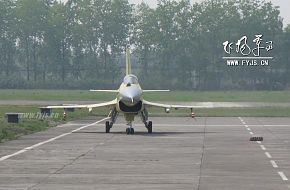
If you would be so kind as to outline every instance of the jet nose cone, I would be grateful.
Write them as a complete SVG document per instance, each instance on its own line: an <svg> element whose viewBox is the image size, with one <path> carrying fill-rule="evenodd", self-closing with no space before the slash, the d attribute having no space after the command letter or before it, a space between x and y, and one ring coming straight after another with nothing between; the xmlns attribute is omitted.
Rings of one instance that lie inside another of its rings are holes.
<svg viewBox="0 0 290 190"><path fill-rule="evenodd" d="M124 96L122 100L127 104L129 105L133 105L137 102L134 100L134 97L130 96Z"/></svg>
<svg viewBox="0 0 290 190"><path fill-rule="evenodd" d="M137 103L140 99L138 96L134 95L131 93L123 93L122 96L122 101L128 105L133 105Z"/></svg>
<svg viewBox="0 0 290 190"><path fill-rule="evenodd" d="M141 97L141 90L136 88L132 88L130 87L125 89L120 92L121 98L121 102L122 100L125 104L130 105L134 105L138 102L140 101Z"/></svg>

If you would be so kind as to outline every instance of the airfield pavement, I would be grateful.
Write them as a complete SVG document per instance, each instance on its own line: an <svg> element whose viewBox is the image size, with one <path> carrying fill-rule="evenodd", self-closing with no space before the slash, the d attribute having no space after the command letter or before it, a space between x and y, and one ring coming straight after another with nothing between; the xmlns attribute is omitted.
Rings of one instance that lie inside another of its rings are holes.
<svg viewBox="0 0 290 190"><path fill-rule="evenodd" d="M290 118L218 117L206 117L194 119L183 117L152 117L153 125L153 134L148 134L138 118L134 124L135 128L135 135L126 135L124 121L121 115L109 134L104 133L104 121L96 122L103 118L80 120L61 125L51 129L22 137L17 140L6 142L0 144L0 190L18 190L22 189L39 190L57 189L62 190L112 190L135 189L193 190L243 190L247 189L256 190L290 190L290 184L290 126ZM259 142L249 141L251 136L263 136L265 141Z"/></svg>

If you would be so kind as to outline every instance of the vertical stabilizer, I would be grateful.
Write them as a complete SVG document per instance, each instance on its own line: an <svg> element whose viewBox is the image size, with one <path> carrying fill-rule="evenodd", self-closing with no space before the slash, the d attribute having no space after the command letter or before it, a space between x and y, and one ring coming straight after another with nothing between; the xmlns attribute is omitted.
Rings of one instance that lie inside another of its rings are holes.
<svg viewBox="0 0 290 190"><path fill-rule="evenodd" d="M126 75L132 74L131 73L131 61L130 50L127 46L126 51Z"/></svg>

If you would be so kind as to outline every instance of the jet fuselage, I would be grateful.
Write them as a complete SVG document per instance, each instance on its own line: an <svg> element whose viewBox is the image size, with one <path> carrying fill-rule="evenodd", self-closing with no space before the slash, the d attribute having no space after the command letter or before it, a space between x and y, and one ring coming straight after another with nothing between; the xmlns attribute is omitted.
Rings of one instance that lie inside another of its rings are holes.
<svg viewBox="0 0 290 190"><path fill-rule="evenodd" d="M143 99L142 94L142 90L138 82L138 78L134 75L130 74L126 75L124 79L122 84L120 85L119 92L117 98L118 102L117 107L117 111L124 113L125 117L127 121L133 121L135 115L144 110Z"/></svg>

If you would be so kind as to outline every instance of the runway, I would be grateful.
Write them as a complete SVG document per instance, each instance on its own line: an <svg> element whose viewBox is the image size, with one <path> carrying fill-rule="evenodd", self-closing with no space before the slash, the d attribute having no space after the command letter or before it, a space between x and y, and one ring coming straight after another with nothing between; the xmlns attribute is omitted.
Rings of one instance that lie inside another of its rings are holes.
<svg viewBox="0 0 290 190"><path fill-rule="evenodd" d="M20 139L0 144L0 190L48 190L52 189L69 190L105 190L142 189L167 190L187 190L191 189L198 190L242 190L246 189L259 190L290 190L290 125L290 118L218 117L207 117L194 119L182 117L153 117L153 134L147 134L145 128L138 119L135 123L135 135L126 135L124 122L121 116L109 134L104 133L105 128L103 118L80 120L66 124L41 132L21 137ZM264 136L264 142L249 142L250 136Z"/></svg>

